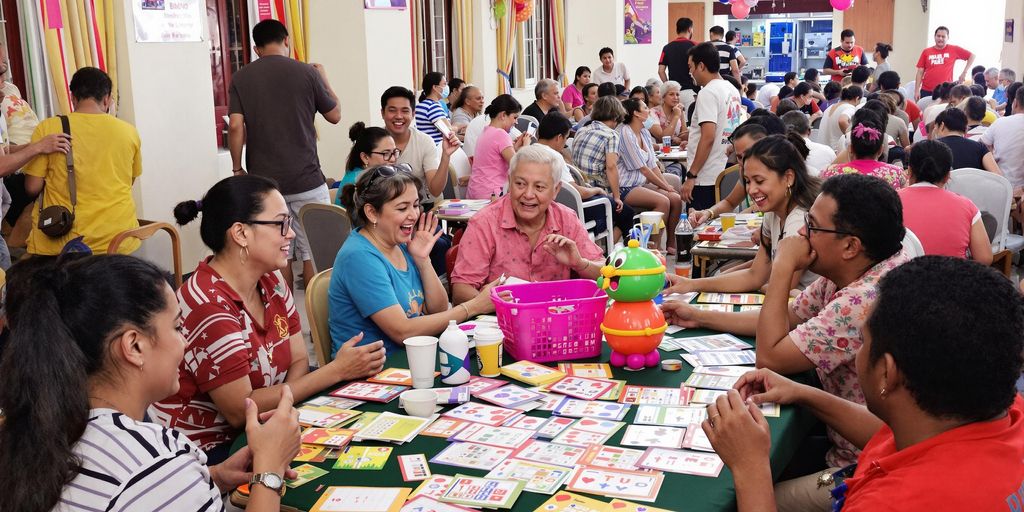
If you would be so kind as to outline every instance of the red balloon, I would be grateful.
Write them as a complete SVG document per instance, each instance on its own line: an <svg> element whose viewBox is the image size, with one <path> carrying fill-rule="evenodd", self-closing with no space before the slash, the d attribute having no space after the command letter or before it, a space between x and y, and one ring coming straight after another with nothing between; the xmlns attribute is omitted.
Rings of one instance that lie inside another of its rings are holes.
<svg viewBox="0 0 1024 512"><path fill-rule="evenodd" d="M833 8L837 10L843 11L849 8L853 5L853 0L830 0L830 3Z"/></svg>
<svg viewBox="0 0 1024 512"><path fill-rule="evenodd" d="M750 11L750 7L741 0L734 0L731 7L731 12L733 17L737 19L745 19L749 15Z"/></svg>

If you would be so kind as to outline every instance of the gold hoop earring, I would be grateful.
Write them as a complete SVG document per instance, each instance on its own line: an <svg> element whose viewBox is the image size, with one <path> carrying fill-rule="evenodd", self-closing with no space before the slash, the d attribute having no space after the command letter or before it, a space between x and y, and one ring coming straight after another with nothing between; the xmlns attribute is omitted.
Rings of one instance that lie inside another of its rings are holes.
<svg viewBox="0 0 1024 512"><path fill-rule="evenodd" d="M242 246L239 251L239 255L240 261L243 265L246 264L249 257L249 252L247 246Z"/></svg>

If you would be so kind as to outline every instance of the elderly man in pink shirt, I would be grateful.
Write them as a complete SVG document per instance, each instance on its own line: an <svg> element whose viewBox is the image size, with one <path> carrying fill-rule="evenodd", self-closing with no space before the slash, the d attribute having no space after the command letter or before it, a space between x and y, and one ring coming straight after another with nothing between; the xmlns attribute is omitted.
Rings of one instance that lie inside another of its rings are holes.
<svg viewBox="0 0 1024 512"><path fill-rule="evenodd" d="M562 185L561 174L565 166L561 156L548 148L532 145L518 151L510 163L508 194L473 216L459 245L459 253L451 275L453 304L458 304L474 297L483 285L505 275L533 282L568 279L573 271L582 278L597 279L603 260L603 252L590 238L576 212L553 201Z"/></svg>

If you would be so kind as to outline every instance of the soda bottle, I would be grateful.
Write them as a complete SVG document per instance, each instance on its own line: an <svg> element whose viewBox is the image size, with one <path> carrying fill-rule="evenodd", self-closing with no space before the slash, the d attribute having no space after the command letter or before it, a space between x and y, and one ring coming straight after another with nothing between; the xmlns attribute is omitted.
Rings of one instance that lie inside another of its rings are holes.
<svg viewBox="0 0 1024 512"><path fill-rule="evenodd" d="M676 242L676 254L675 273L680 276L690 278L692 266L691 250L693 242L694 232L690 224L686 213L681 213L675 232Z"/></svg>

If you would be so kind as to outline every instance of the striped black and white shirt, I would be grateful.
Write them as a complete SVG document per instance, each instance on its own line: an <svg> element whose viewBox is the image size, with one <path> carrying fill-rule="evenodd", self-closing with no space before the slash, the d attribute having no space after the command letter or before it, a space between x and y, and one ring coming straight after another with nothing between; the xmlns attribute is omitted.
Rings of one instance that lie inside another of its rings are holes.
<svg viewBox="0 0 1024 512"><path fill-rule="evenodd" d="M714 40L716 41L711 41L717 49L719 54L720 64L719 72L721 76L732 76L731 63L733 60L737 60L737 52L736 48L722 40Z"/></svg>
<svg viewBox="0 0 1024 512"><path fill-rule="evenodd" d="M219 490L213 482L206 461L206 455L183 435L157 424L140 422L111 409L92 409L87 427L73 450L83 463L79 473L64 489L56 511L149 511L222 511L224 506Z"/></svg>

